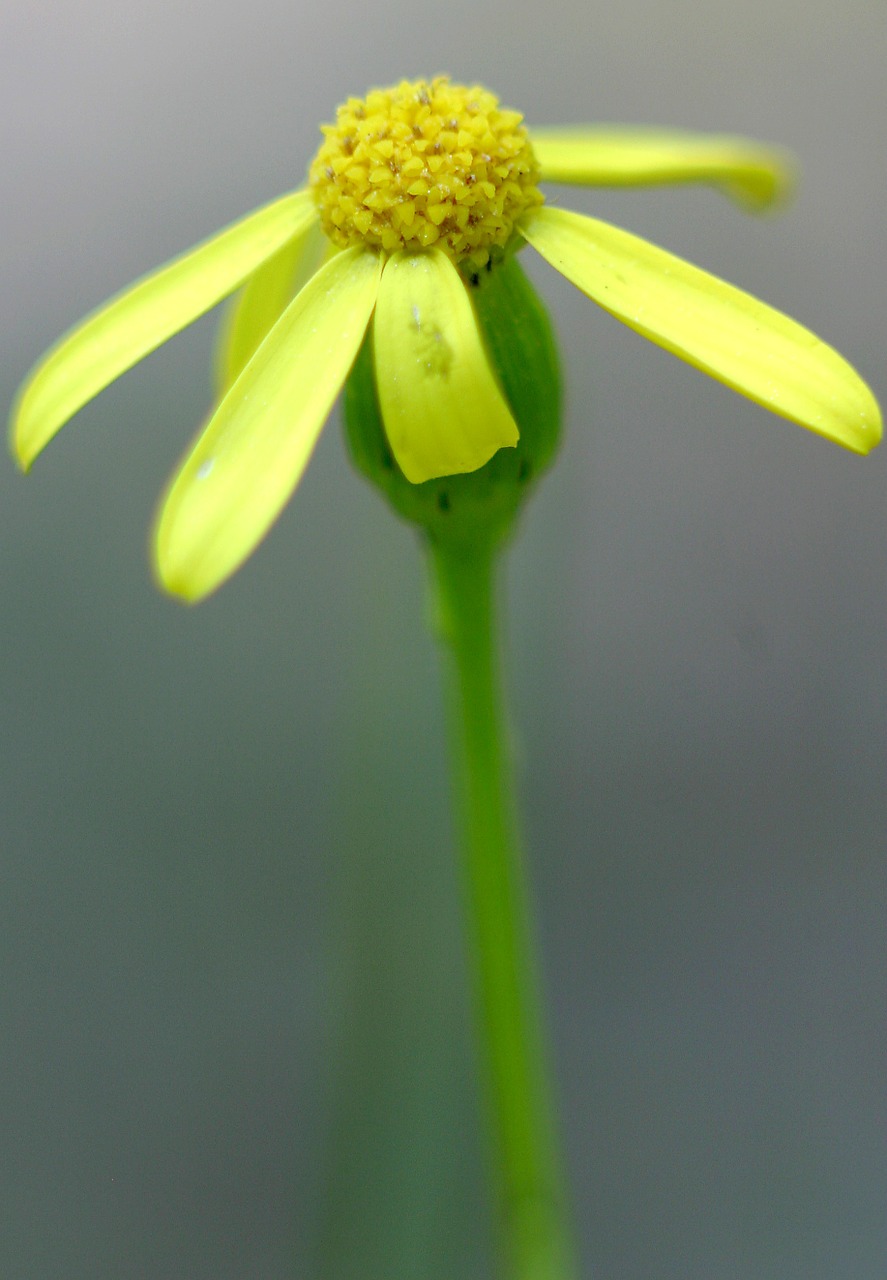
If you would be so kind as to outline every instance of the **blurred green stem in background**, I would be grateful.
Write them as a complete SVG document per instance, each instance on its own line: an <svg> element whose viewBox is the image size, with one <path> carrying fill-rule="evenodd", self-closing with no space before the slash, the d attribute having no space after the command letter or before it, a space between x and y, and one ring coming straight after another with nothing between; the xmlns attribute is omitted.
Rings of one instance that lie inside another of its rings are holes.
<svg viewBox="0 0 887 1280"><path fill-rule="evenodd" d="M529 898L513 790L507 719L504 706L496 609L496 569L500 540L491 538L470 543L430 542L430 564L436 596L436 626L449 658L450 730L462 820L463 874L484 1098L488 1112L498 1219L510 1280L572 1280L577 1274L568 1219L567 1196L556 1129Z"/></svg>

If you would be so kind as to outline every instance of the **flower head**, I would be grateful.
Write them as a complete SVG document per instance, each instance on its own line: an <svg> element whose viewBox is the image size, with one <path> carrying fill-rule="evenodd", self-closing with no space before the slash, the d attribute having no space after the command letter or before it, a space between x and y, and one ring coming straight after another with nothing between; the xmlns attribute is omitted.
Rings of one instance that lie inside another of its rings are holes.
<svg viewBox="0 0 887 1280"><path fill-rule="evenodd" d="M476 470L519 439L516 415L499 385L478 327L470 286L526 243L607 311L640 333L770 410L863 454L881 439L880 413L871 391L840 355L795 321L662 249L601 221L544 204L537 182L632 185L699 181L713 184L748 208L764 208L785 188L785 162L771 149L727 136L624 129L526 130L518 113L503 109L488 91L439 78L401 84L343 104L310 167L308 185L261 208L123 292L74 329L39 363L21 391L13 416L13 449L26 468L68 418L133 364L228 295L243 287L224 334L219 369L219 403L171 483L159 513L154 547L158 577L167 590L193 601L213 591L250 554L279 514L305 469L321 429L372 325L374 371L382 419L392 454L409 483Z"/></svg>

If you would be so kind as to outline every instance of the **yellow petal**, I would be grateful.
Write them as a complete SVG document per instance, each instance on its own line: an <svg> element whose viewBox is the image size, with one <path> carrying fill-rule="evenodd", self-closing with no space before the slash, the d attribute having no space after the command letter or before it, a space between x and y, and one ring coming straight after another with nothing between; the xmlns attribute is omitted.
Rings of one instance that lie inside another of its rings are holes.
<svg viewBox="0 0 887 1280"><path fill-rule="evenodd" d="M737 136L627 127L544 129L531 130L531 140L543 181L601 186L667 185L685 183L703 183L713 185L741 204L757 211L786 196L791 186L792 165L786 153Z"/></svg>
<svg viewBox="0 0 887 1280"><path fill-rule="evenodd" d="M435 250L415 254L397 253L387 263L381 281L373 329L376 378L380 407L389 444L405 477L413 483L447 475L474 471L486 463L501 447L516 445L519 434L510 410L496 382L484 350L471 300L457 269L443 252Z"/></svg>
<svg viewBox="0 0 887 1280"><path fill-rule="evenodd" d="M521 219L520 232L552 265L607 311L636 331L768 409L857 452L867 453L881 438L881 412L868 386L838 353L801 325L742 291L627 232L579 214L545 207Z"/></svg>
<svg viewBox="0 0 887 1280"><path fill-rule="evenodd" d="M265 339L197 441L174 478L159 513L155 543L155 563L158 579L168 591L194 602L220 585L254 549L280 512L300 479L325 421L362 342L375 303L381 266L380 256L355 247L336 255L300 292Z"/></svg>
<svg viewBox="0 0 887 1280"><path fill-rule="evenodd" d="M231 302L220 331L216 354L216 398L221 399L231 387L261 342L276 322L294 296L307 282L321 264L328 243L317 221L309 225L306 233L293 239L257 269L249 278L237 297Z"/></svg>
<svg viewBox="0 0 887 1280"><path fill-rule="evenodd" d="M294 192L256 211L146 277L100 308L63 338L34 369L22 389L12 418L13 446L21 466L27 468L60 427L87 402L138 361L236 289L263 262L290 240L304 233L317 217L310 192Z"/></svg>

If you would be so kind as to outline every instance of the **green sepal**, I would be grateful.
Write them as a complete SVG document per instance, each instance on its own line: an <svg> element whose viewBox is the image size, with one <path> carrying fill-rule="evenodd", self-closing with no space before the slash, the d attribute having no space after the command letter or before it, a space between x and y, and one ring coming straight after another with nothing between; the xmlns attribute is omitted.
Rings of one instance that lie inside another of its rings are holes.
<svg viewBox="0 0 887 1280"><path fill-rule="evenodd" d="M506 537L526 496L555 455L560 434L562 401L560 369L556 341L546 309L513 254L474 273L463 272L490 362L508 401L521 435L516 447L500 449L489 462L476 471L411 484L400 471L387 442L375 386L371 325L345 387L344 414L347 444L354 464L381 491L401 517L425 529L434 539L470 542L482 537Z"/></svg>

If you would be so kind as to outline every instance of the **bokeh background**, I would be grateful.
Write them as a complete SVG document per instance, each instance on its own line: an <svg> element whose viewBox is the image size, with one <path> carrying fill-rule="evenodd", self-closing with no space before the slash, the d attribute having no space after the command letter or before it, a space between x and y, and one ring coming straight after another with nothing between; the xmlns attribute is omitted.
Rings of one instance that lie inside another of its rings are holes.
<svg viewBox="0 0 887 1280"><path fill-rule="evenodd" d="M0 468L0 1018L0 1271L11 1280L401 1280L488 1277L492 1272L435 650L426 630L422 562L413 537L350 470L335 417L296 499L257 555L216 598L191 611L158 596L147 572L146 535L157 493L207 406L214 317L152 356L69 425L27 479ZM568 404L563 453L529 509L508 567L508 622L518 759L584 1275L600 1280L879 1280L883 1273L885 1166L885 608L887 451L863 461L768 415L624 330L541 264L531 266L562 335ZM348 93L439 69L487 83L534 122L623 121L741 132L792 147L803 165L796 201L779 218L749 219L709 190L563 194L564 202L614 220L731 279L806 322L849 356L886 401L887 18L882 0L624 0L619 5L515 1L309 5L300 0L6 0L0 15L0 398L6 405L29 365L66 326L138 274L301 180L321 122Z"/></svg>

